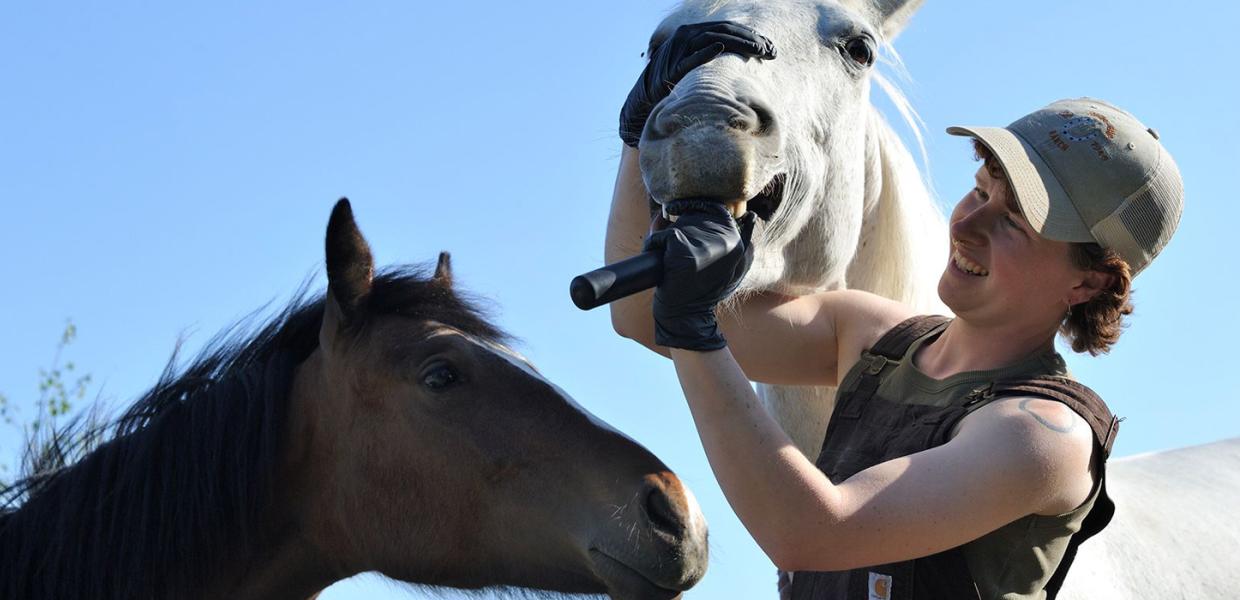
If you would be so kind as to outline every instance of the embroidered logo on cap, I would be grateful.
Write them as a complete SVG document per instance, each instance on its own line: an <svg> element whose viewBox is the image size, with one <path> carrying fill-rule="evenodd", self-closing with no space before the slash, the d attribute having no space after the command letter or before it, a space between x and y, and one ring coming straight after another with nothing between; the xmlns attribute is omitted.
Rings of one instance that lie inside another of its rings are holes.
<svg viewBox="0 0 1240 600"><path fill-rule="evenodd" d="M1070 119L1063 126L1060 131L1061 135L1071 141L1084 141L1094 139L1104 132L1103 124L1097 120L1088 116L1081 116Z"/></svg>

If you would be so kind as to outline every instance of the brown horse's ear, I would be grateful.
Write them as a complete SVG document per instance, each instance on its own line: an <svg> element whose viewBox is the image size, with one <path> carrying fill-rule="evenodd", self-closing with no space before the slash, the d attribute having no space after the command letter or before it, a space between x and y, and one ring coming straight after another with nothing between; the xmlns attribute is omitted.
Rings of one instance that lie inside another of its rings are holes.
<svg viewBox="0 0 1240 600"><path fill-rule="evenodd" d="M347 198L341 198L334 207L327 228L325 249L328 280L328 295L325 308L324 327L326 332L328 322L333 321L337 328L347 326L358 316L371 289L373 274L373 259L368 245L357 226L353 217L351 206Z"/></svg>
<svg viewBox="0 0 1240 600"><path fill-rule="evenodd" d="M437 266L433 277L434 281L447 287L451 287L452 283L452 273L451 258L448 252L444 251L439 254Z"/></svg>

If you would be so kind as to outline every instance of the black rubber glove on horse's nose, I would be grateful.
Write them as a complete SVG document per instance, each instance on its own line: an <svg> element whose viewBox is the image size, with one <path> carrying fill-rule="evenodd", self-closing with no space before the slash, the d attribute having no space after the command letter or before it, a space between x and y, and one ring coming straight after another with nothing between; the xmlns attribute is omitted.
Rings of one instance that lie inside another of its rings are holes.
<svg viewBox="0 0 1240 600"><path fill-rule="evenodd" d="M647 120L653 107L667 97L673 87L691 70L726 52L730 52L744 56L772 59L777 55L773 43L768 39L745 26L726 21L681 25L668 39L652 50L649 62L632 89L620 113L619 135L626 145L636 148Z"/></svg>
<svg viewBox="0 0 1240 600"><path fill-rule="evenodd" d="M715 312L717 304L734 292L748 270L753 257L750 239L754 224L754 214L750 211L736 221L722 203L711 201L682 200L669 203L669 211L681 213L679 219L668 228L651 234L646 240L644 250L662 253L664 275L654 294L653 308L656 343L662 346L699 351L717 350L726 346L726 341L718 328Z"/></svg>

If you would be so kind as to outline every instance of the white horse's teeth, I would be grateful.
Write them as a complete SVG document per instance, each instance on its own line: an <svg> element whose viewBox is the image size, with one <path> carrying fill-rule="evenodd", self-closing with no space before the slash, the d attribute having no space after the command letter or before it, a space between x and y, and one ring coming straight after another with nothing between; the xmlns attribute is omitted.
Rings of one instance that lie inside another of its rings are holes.
<svg viewBox="0 0 1240 600"><path fill-rule="evenodd" d="M660 209L662 218L670 223L676 222L679 217L679 215L670 214L667 208L666 204L660 204Z"/></svg>

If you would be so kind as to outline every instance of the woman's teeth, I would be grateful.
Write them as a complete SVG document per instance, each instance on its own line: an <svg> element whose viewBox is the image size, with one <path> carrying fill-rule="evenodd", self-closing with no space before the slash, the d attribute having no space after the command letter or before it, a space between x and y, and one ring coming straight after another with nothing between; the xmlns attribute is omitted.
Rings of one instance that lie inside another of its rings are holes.
<svg viewBox="0 0 1240 600"><path fill-rule="evenodd" d="M952 256L953 262L957 268L970 274L976 276L987 276L989 271L965 257L953 249Z"/></svg>

